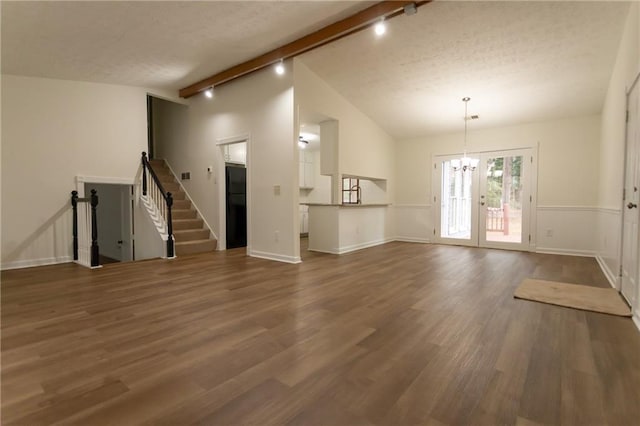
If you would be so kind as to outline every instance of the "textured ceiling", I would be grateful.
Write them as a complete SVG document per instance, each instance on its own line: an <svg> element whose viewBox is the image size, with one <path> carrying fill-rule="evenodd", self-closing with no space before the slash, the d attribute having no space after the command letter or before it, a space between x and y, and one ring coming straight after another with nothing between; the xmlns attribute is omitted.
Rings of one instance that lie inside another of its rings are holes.
<svg viewBox="0 0 640 426"><path fill-rule="evenodd" d="M362 32L303 55L302 59L310 68L397 139L444 132L461 131L464 125L464 96L470 96L469 114L478 114L480 118L469 123L470 128L492 127L564 117L600 113L629 5L621 2L433 2L422 7L412 16L400 16L389 21L386 36L376 39L371 31Z"/></svg>
<svg viewBox="0 0 640 426"><path fill-rule="evenodd" d="M379 39L367 30L307 53L302 58L308 66L397 139L462 130L464 106L460 98L470 95L469 112L481 118L470 123L470 129L600 113L629 4L622 2L482 2L436 1L420 8L414 16L400 16L389 21L387 34ZM181 88L274 48L364 8L373 2L275 1L245 2L16 2L2 1L2 73L173 89Z"/></svg>
<svg viewBox="0 0 640 426"><path fill-rule="evenodd" d="M298 1L216 1L202 2L180 1L134 1L20 2L2 1L2 73L173 89L183 87L291 41L366 7L373 2L352 1L333 2Z"/></svg>

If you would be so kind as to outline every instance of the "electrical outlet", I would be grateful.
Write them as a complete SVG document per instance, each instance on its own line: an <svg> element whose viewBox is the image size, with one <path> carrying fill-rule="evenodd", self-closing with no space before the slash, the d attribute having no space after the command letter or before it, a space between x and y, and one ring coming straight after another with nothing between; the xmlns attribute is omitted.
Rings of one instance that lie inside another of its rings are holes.
<svg viewBox="0 0 640 426"><path fill-rule="evenodd" d="M546 236L549 237L553 237L553 230L551 229L547 229L546 232Z"/></svg>
<svg viewBox="0 0 640 426"><path fill-rule="evenodd" d="M274 238L277 243L279 240L279 231L275 231L274 234Z"/></svg>

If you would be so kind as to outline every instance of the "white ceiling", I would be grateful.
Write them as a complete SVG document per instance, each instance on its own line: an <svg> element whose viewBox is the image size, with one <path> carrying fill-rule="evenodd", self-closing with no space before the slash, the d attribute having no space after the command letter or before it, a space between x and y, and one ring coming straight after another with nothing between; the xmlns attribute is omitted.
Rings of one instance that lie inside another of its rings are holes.
<svg viewBox="0 0 640 426"><path fill-rule="evenodd" d="M387 34L377 39L372 31L360 32L302 56L304 63L396 138L408 138L437 133L461 131L464 125L464 96L470 96L469 114L478 114L480 118L469 123L470 128L492 127L564 117L600 113L629 5L622 2L505 2L434 2L421 7L414 16L402 15L388 21Z"/></svg>
<svg viewBox="0 0 640 426"><path fill-rule="evenodd" d="M363 31L303 55L303 60L318 74L397 139L462 130L464 107L461 97L470 96L469 114L480 114L480 120L471 122L469 130L600 112L629 4L622 2L435 2L419 8L417 15L397 17L389 21L387 35L378 39L369 31ZM2 2L2 73L173 89L181 88L274 48L364 8L373 2L273 1L245 2Z"/></svg>
<svg viewBox="0 0 640 426"><path fill-rule="evenodd" d="M78 1L74 2L44 1L2 1L2 73L171 89L179 89L287 43L369 6L372 1L197 1Z"/></svg>

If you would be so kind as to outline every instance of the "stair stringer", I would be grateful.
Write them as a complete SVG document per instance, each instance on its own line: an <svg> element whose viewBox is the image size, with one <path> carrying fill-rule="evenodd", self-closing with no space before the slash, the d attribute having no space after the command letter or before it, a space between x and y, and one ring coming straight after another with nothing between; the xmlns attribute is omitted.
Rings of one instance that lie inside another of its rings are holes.
<svg viewBox="0 0 640 426"><path fill-rule="evenodd" d="M177 256L169 257L167 256L167 252L166 243L168 239L167 227L166 222L160 213L157 207L150 197L141 194L140 199L145 208L147 212L149 217L154 225L161 239L164 243L162 252L163 254L162 258L169 259L175 258ZM174 242L174 254L175 252L175 240Z"/></svg>

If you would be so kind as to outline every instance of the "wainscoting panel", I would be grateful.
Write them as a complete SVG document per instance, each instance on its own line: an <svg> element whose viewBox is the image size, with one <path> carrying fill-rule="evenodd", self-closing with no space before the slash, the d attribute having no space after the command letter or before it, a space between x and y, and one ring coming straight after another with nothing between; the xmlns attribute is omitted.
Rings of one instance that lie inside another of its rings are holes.
<svg viewBox="0 0 640 426"><path fill-rule="evenodd" d="M339 240L338 249L338 253L344 253L378 245L392 240L393 232L391 225L387 219L387 212L391 210L390 206L385 208L378 207L363 207L341 208L338 217Z"/></svg>
<svg viewBox="0 0 640 426"><path fill-rule="evenodd" d="M433 222L431 205L423 204L397 204L395 208L396 240L400 241L429 243L433 235Z"/></svg>
<svg viewBox="0 0 640 426"><path fill-rule="evenodd" d="M597 214L596 254L597 260L613 288L619 288L620 250L621 243L620 239L622 214L620 209L615 209L599 208Z"/></svg>
<svg viewBox="0 0 640 426"><path fill-rule="evenodd" d="M537 252L544 253L590 256L596 256L596 233L598 208L594 207L582 206L537 206L537 229L536 234Z"/></svg>

